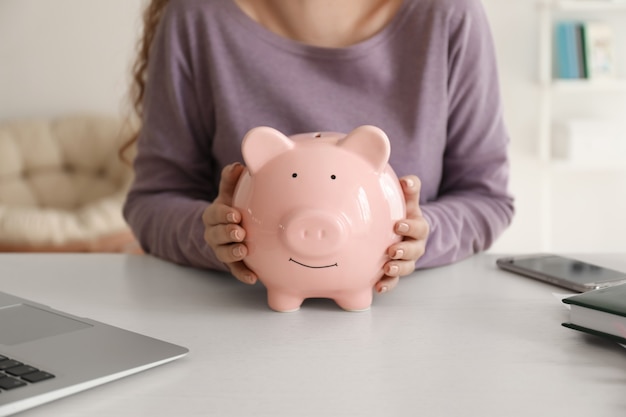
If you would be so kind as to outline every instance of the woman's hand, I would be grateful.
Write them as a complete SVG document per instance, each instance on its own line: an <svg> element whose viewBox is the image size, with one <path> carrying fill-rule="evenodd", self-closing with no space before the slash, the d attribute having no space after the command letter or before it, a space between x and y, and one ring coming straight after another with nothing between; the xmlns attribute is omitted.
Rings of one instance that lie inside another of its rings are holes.
<svg viewBox="0 0 626 417"><path fill-rule="evenodd" d="M394 231L404 239L388 248L388 255L391 260L384 265L385 276L380 281L376 283L375 288L378 293L384 293L394 288L397 284L400 277L410 274L415 270L415 263L425 252L426 241L429 234L429 226L422 214L419 203L421 183L417 176L411 175L400 179L406 202L406 218L397 222Z"/></svg>
<svg viewBox="0 0 626 417"><path fill-rule="evenodd" d="M246 234L245 230L240 226L241 218L241 213L232 207L234 191L239 178L245 168L239 162L225 166L222 171L218 194L215 200L205 210L202 217L205 228L204 238L215 254L217 258L227 266L232 274L239 280L248 284L255 284L258 278L242 261L247 254L247 247L242 243Z"/></svg>

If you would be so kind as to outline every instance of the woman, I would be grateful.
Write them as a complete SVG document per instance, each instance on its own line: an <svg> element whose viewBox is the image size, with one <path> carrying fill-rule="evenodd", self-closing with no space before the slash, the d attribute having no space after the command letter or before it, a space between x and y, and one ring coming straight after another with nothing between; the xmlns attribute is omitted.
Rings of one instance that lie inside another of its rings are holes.
<svg viewBox="0 0 626 417"><path fill-rule="evenodd" d="M142 119L135 162L136 177L123 212L145 251L174 262L208 268L226 269L243 282L254 283L258 277L241 262L246 254L245 231L239 224L242 215L231 207L232 192L242 169L239 141L250 128L266 124L288 134L316 131L350 132L356 126L370 124L382 128L390 137L392 153L390 163L400 177L407 202L407 218L397 223L396 231L404 240L390 247L384 276L376 286L378 293L392 289L401 277L419 268L448 264L488 248L511 222L514 202L508 191L508 136L503 121L494 49L486 16L479 0L153 0L146 10L141 52L135 67L136 103Z"/></svg>

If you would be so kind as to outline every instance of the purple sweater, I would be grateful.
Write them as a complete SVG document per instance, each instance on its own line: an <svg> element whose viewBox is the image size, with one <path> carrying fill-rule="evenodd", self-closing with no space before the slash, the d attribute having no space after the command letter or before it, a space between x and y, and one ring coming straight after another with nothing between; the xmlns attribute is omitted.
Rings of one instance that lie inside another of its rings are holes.
<svg viewBox="0 0 626 417"><path fill-rule="evenodd" d="M123 212L145 251L177 263L199 267L224 269L203 239L202 211L215 198L222 166L242 159L239 142L250 127L269 125L287 134L316 131L348 132L359 125L372 124L384 129L391 141L390 163L398 175L416 174L422 180L421 207L431 229L425 255L417 262L417 268L436 266L454 262L489 247L510 223L513 215L513 200L507 190L509 173L507 150L509 139L503 120L494 49L487 19L479 0L406 0L396 17L381 31L361 44L339 49L314 47L280 37L254 22L230 0L171 0L155 37L148 73L149 80L144 103L145 112L135 165L136 177Z"/></svg>

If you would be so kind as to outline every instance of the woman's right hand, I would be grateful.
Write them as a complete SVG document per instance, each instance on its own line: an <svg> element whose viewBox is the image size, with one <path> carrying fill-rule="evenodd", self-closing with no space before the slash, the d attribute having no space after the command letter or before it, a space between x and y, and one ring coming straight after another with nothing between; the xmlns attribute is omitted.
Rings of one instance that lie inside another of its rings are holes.
<svg viewBox="0 0 626 417"><path fill-rule="evenodd" d="M221 174L218 195L214 201L204 210L202 218L205 228L204 239L212 249L218 259L226 265L232 274L239 280L248 284L256 284L257 276L242 262L247 253L247 248L243 242L246 233L241 224L241 213L232 206L235 187L244 168L239 162L225 166Z"/></svg>

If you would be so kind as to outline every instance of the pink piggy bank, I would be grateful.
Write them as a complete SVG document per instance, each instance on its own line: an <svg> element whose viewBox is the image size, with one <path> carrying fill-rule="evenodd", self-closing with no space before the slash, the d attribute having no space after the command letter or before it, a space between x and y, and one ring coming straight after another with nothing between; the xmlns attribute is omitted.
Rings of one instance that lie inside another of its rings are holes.
<svg viewBox="0 0 626 417"><path fill-rule="evenodd" d="M273 310L285 312L298 310L305 298L332 298L342 309L356 311L370 308L373 297L373 285L384 275L382 267L388 259L386 252L389 246L401 238L394 233L394 222L405 217L405 201L398 178L389 165L390 145L385 133L375 126L360 126L347 135L329 132L300 134L289 137L270 127L257 127L248 132L242 141L242 154L247 167L237 184L233 204L242 214L242 225L245 230L248 253L244 261L266 287L269 305Z"/></svg>

